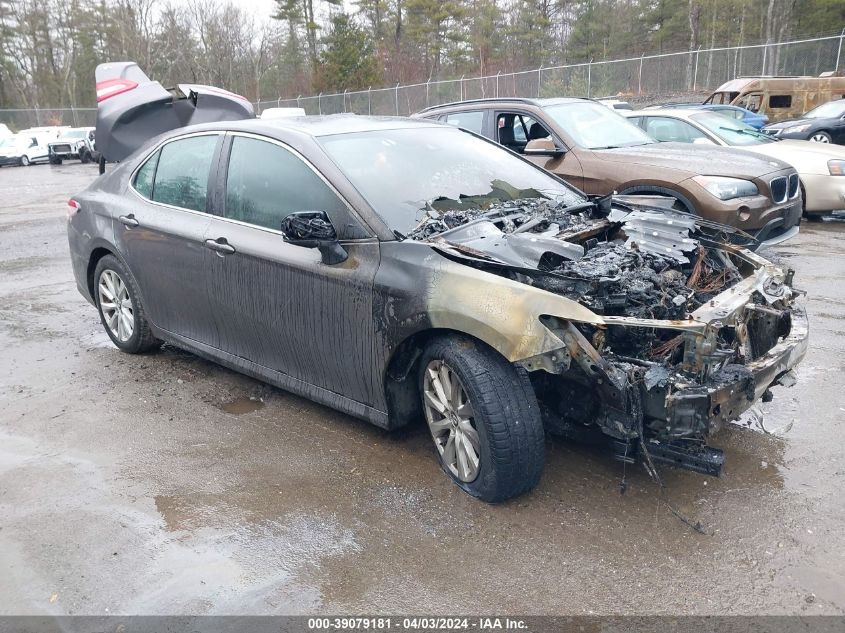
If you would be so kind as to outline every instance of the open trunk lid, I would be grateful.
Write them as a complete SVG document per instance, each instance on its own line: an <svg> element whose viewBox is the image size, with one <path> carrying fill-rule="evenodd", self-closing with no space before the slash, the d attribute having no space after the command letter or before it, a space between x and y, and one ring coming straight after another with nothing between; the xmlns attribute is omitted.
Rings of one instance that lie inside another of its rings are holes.
<svg viewBox="0 0 845 633"><path fill-rule="evenodd" d="M96 127L97 147L107 161L122 161L151 138L165 132L185 126L207 122L240 120L256 117L252 105L243 97L219 88L197 84L181 84L171 89L165 89L160 83L153 81L132 61L107 63L98 65L95 73L98 103Z"/></svg>

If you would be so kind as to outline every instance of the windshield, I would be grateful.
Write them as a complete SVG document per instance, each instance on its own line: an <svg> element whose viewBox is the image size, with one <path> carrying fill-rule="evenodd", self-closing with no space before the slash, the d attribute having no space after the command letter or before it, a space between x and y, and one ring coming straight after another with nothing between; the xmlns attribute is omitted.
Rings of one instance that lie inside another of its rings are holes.
<svg viewBox="0 0 845 633"><path fill-rule="evenodd" d="M585 201L582 196L545 172L496 145L454 128L444 126L329 135L318 139L327 152L353 184L390 228L403 234L411 232L426 216L447 210L482 208L503 201L528 198L550 198L567 204L577 204Z"/></svg>
<svg viewBox="0 0 845 633"><path fill-rule="evenodd" d="M609 108L593 102L583 101L549 106L543 108L551 117L573 140L579 147L590 149L604 149L637 146L656 142L643 131Z"/></svg>
<svg viewBox="0 0 845 633"><path fill-rule="evenodd" d="M802 118L837 118L845 115L845 99L840 99L840 100L828 102L813 109L804 114Z"/></svg>
<svg viewBox="0 0 845 633"><path fill-rule="evenodd" d="M718 114L708 113L692 114L689 118L731 146L754 145L764 143L777 142L775 139L740 121Z"/></svg>
<svg viewBox="0 0 845 633"><path fill-rule="evenodd" d="M65 138L73 139L74 138L83 138L87 135L85 130L73 130L61 135Z"/></svg>

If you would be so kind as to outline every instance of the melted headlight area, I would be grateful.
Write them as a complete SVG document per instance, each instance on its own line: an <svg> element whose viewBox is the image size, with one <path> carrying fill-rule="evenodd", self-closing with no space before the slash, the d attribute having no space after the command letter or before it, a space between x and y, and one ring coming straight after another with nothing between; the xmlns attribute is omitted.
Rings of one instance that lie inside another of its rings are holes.
<svg viewBox="0 0 845 633"><path fill-rule="evenodd" d="M763 283L780 296L774 300L765 292L753 292L750 301L734 310L726 318L703 323L693 319L660 323L660 328L646 322L604 325L577 323L546 315L541 320L563 343L561 350L520 362L530 373L549 431L581 439L598 431L611 439L620 459L631 461L643 450L650 450L650 459L718 476L722 462L721 452L706 446L708 437L750 407L758 398L770 396L768 388L788 372L788 366L758 375L754 372L792 332L793 314L802 314L791 302L792 292L787 286L775 290L770 278ZM722 313L731 309L729 302L735 294L729 291L706 306L705 313ZM545 362L551 354L556 358L553 364Z"/></svg>

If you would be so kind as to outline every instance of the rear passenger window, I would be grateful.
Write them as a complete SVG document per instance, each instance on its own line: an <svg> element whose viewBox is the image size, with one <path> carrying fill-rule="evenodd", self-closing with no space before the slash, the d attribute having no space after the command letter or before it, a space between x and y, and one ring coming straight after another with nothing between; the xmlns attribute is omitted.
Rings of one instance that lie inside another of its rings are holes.
<svg viewBox="0 0 845 633"><path fill-rule="evenodd" d="M219 135L215 134L185 138L168 143L161 149L155 176L152 199L157 202L192 210L206 212L206 204L209 173Z"/></svg>
<svg viewBox="0 0 845 633"><path fill-rule="evenodd" d="M483 128L484 111L473 111L471 112L466 112L450 114L446 116L446 122L451 125L471 131L481 135Z"/></svg>
<svg viewBox="0 0 845 633"><path fill-rule="evenodd" d="M144 164L138 171L135 176L134 185L135 190L147 199L152 199L153 189L153 180L160 153L160 151L156 151Z"/></svg>
<svg viewBox="0 0 845 633"><path fill-rule="evenodd" d="M226 200L225 217L267 228L280 230L282 220L291 213L299 211L325 211L339 233L343 234L349 222L349 213L344 203L314 171L297 156L279 145L252 138L236 136L233 140L226 182Z"/></svg>
<svg viewBox="0 0 845 633"><path fill-rule="evenodd" d="M769 98L769 108L787 108L791 107L792 95L771 95Z"/></svg>

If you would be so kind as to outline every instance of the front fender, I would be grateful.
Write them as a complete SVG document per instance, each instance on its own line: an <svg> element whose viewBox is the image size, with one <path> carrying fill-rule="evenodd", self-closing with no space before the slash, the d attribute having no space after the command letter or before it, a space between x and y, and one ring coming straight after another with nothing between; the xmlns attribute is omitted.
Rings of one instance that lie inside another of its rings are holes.
<svg viewBox="0 0 845 633"><path fill-rule="evenodd" d="M460 331L480 339L495 349L512 363L563 347L564 343L542 324L540 316L551 315L562 319L603 325L603 318L578 303L552 293L447 259L441 255L432 253L432 258L437 257L429 283L426 305L428 317L433 327Z"/></svg>

